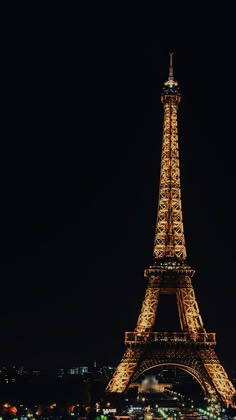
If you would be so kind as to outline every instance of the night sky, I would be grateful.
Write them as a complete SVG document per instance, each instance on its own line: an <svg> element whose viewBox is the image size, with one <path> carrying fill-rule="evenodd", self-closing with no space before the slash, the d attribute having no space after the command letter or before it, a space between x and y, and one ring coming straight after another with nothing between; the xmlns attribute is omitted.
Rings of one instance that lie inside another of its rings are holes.
<svg viewBox="0 0 236 420"><path fill-rule="evenodd" d="M1 178L0 258L1 300L0 311L1 333L0 365L12 363L35 367L77 366L93 362L117 365L124 353L124 333L135 328L146 288L143 270L153 263L152 257L159 183L163 114L160 98L163 83L168 77L169 51L173 51L174 75L179 83L182 95L178 117L183 218L189 265L196 270L193 285L205 328L217 334L216 352L226 369L235 367L235 217L235 31L233 5L214 6L182 1L170 1L158 7L156 2L123 2L83 2L36 5L12 4L1 10L1 47L0 112ZM176 308L169 305L169 319L173 321Z"/></svg>

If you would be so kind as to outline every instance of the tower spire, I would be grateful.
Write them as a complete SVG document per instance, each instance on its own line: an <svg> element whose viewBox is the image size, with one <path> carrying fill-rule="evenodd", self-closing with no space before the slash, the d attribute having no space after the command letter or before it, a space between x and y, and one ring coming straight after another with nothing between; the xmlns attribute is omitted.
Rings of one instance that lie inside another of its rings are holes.
<svg viewBox="0 0 236 420"><path fill-rule="evenodd" d="M171 81L169 80L174 80L173 75L173 52L171 52L169 53L170 59L169 72L169 76L168 80Z"/></svg>

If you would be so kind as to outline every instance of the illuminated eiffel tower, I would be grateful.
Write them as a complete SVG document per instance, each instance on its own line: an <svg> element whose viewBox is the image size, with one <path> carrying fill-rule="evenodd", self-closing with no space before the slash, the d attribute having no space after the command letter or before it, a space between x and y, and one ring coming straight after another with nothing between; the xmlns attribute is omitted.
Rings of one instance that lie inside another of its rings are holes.
<svg viewBox="0 0 236 420"><path fill-rule="evenodd" d="M215 352L216 340L216 334L206 332L199 310L191 280L195 272L187 263L187 258L183 225L181 202L177 113L181 98L177 81L173 78L173 53L170 54L169 76L163 87L161 98L164 109L164 116L159 196L153 258L153 265L144 271L144 275L147 279L147 288L135 330L125 333L125 352L122 358L106 388L106 393L124 393L146 370L163 365L174 366L187 372L196 379L202 388L206 397L226 407L234 406L235 390ZM176 296L181 332L154 332L153 329L157 319L158 299L161 294L173 294Z"/></svg>

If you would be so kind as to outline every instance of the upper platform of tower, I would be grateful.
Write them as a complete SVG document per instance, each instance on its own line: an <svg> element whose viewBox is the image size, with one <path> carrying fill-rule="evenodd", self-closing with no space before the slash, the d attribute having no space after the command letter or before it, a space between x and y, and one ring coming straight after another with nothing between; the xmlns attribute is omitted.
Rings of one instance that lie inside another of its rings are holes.
<svg viewBox="0 0 236 420"><path fill-rule="evenodd" d="M179 101L180 101L180 94L178 82L175 79L174 81L173 70L173 54L171 51L170 56L169 75L168 80L164 82L164 85L162 91L162 96L170 95L177 96L179 97Z"/></svg>

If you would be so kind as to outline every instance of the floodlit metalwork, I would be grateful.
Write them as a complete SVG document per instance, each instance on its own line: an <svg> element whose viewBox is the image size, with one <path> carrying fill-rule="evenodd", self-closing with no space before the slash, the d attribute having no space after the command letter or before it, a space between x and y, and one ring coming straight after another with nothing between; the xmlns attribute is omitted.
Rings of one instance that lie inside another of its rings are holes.
<svg viewBox="0 0 236 420"><path fill-rule="evenodd" d="M176 257L179 259L186 259L186 252L182 216L180 189L180 180L179 157L178 143L177 112L178 104L180 101L180 96L176 95L162 95L162 100L164 107L164 119L163 140L160 181L159 198L158 211L154 249L154 259L169 257L171 258Z"/></svg>
<svg viewBox="0 0 236 420"><path fill-rule="evenodd" d="M170 58L169 76L164 85L161 97L164 109L164 115L159 195L156 227L153 256L154 264L144 271L144 275L147 279L147 288L135 330L125 333L125 343L126 349L123 357L106 388L107 392L124 393L146 370L163 365L172 365L184 370L194 377L200 384L206 396L226 407L234 406L236 392L215 352L216 340L216 334L206 332L199 310L191 280L195 272L188 264L186 250L182 215L179 158L177 118L178 106L181 100L178 84L174 79L173 74L172 52ZM181 332L153 332L157 320L158 302L161 294L173 294L176 296Z"/></svg>

